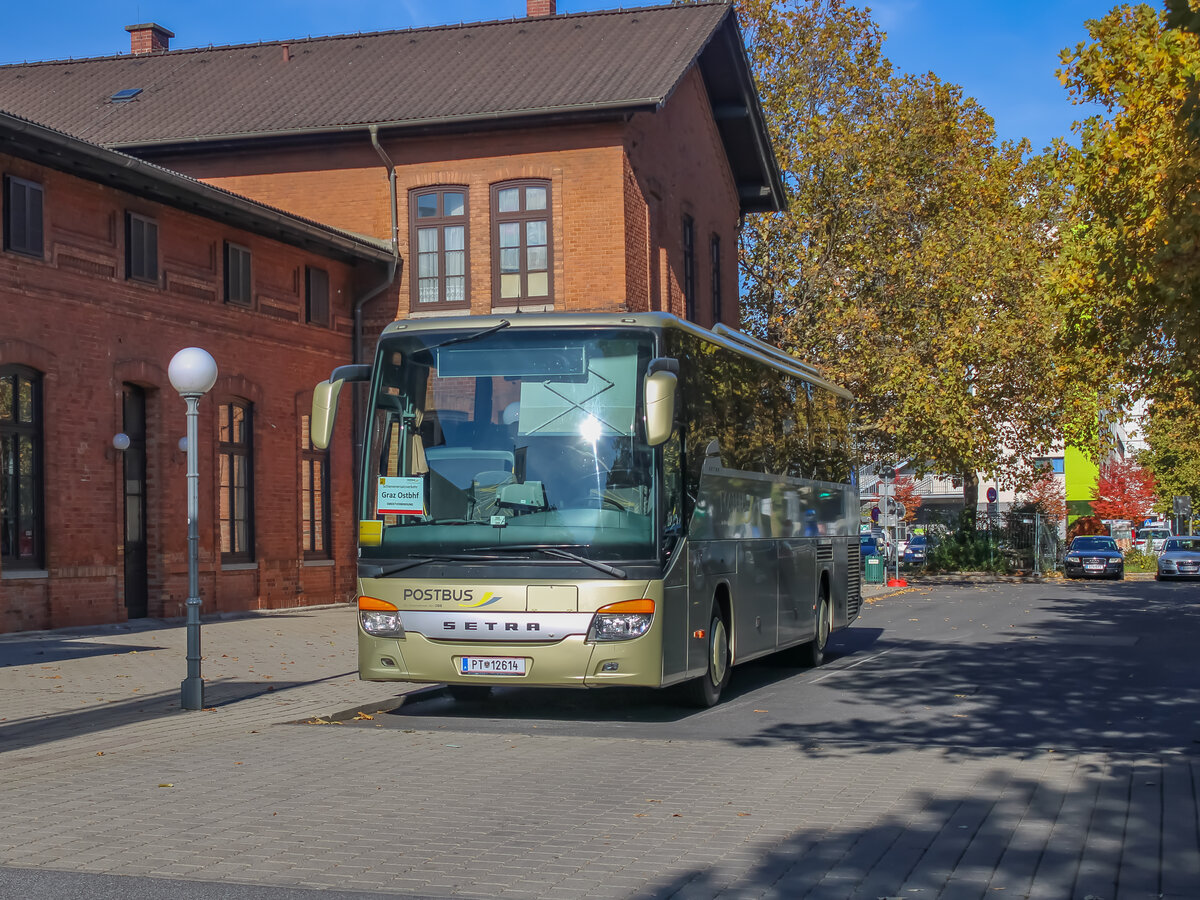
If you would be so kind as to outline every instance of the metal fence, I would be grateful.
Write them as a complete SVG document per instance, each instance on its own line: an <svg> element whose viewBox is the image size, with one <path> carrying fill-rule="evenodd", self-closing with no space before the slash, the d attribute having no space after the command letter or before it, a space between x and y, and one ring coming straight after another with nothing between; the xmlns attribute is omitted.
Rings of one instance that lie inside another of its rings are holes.
<svg viewBox="0 0 1200 900"><path fill-rule="evenodd" d="M947 555L937 553L938 545L945 541L956 541L960 549L955 561L961 570L976 569L1041 574L1053 571L1061 566L1063 549L1056 524L1037 513L1009 512L990 516L982 513L977 517L973 534L968 533L965 540L957 522L933 523L926 528L930 559Z"/></svg>

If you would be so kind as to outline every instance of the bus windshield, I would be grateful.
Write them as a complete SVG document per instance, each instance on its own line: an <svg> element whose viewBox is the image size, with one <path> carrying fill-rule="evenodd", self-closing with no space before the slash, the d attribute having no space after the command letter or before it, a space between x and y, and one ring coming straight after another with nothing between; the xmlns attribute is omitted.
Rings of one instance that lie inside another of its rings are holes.
<svg viewBox="0 0 1200 900"><path fill-rule="evenodd" d="M658 558L655 524L657 481L653 450L645 444L641 426L641 380L653 355L652 336L647 332L591 329L509 330L502 324L492 328L388 334L381 341L371 399L360 533L361 558L374 561L507 550L506 556L536 555L539 548L571 548L571 552L592 560L640 561Z"/></svg>

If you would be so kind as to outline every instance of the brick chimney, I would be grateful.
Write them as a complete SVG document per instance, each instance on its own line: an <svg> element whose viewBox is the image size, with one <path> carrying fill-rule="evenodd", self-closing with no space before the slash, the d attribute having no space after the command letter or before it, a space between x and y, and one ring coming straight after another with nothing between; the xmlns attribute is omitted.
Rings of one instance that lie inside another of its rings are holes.
<svg viewBox="0 0 1200 900"><path fill-rule="evenodd" d="M131 34L131 53L136 55L169 50L169 40L175 36L173 32L155 23L146 23L126 26L126 30Z"/></svg>
<svg viewBox="0 0 1200 900"><path fill-rule="evenodd" d="M527 17L537 17L552 16L556 14L556 0L527 0Z"/></svg>

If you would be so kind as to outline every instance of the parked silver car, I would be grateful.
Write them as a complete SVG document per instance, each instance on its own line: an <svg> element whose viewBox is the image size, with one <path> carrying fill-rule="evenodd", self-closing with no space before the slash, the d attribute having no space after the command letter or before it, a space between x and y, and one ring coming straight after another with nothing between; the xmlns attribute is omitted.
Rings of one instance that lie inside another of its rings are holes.
<svg viewBox="0 0 1200 900"><path fill-rule="evenodd" d="M1191 578L1200 577L1200 537L1176 536L1166 539L1161 553L1158 558L1156 580L1163 580L1174 578Z"/></svg>

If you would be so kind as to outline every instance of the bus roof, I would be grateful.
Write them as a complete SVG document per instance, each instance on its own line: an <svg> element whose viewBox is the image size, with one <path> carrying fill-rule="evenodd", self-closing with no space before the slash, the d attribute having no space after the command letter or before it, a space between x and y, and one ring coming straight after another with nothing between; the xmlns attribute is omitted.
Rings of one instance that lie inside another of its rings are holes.
<svg viewBox="0 0 1200 900"><path fill-rule="evenodd" d="M518 313L503 315L476 315L395 320L383 330L382 336L425 331L464 330L483 330L507 321L513 326L523 329L627 326L657 331L670 328L686 332L731 351L802 379L848 400L854 397L846 390L825 379L815 368L774 346L719 323L711 331L663 311L640 313Z"/></svg>

